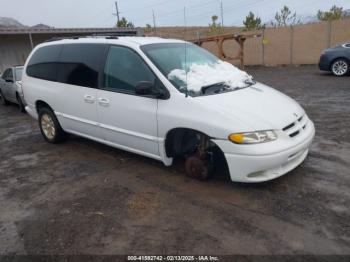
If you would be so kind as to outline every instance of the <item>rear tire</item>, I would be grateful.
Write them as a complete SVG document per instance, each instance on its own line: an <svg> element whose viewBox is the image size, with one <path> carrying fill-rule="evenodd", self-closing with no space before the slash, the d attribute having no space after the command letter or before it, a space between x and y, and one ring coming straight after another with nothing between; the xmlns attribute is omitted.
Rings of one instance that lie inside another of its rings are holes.
<svg viewBox="0 0 350 262"><path fill-rule="evenodd" d="M22 101L22 100L18 94L17 96L17 100L20 112L25 113L26 112L25 107Z"/></svg>
<svg viewBox="0 0 350 262"><path fill-rule="evenodd" d="M38 116L40 130L45 140L50 143L55 144L59 143L64 141L66 137L66 133L64 131L61 127L55 115L52 110L45 107L39 109L39 118Z"/></svg>
<svg viewBox="0 0 350 262"><path fill-rule="evenodd" d="M350 71L350 65L348 61L346 60L341 58L334 61L331 66L331 70L334 75L337 76L341 77L342 76L348 75Z"/></svg>
<svg viewBox="0 0 350 262"><path fill-rule="evenodd" d="M0 88L0 103L5 106L9 104L9 103L3 95L2 91L1 90Z"/></svg>

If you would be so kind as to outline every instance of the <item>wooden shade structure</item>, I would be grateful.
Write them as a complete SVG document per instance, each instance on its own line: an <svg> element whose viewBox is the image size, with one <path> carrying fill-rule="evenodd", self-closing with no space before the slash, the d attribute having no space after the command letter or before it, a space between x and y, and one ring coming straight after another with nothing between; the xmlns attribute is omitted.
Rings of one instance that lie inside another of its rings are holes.
<svg viewBox="0 0 350 262"><path fill-rule="evenodd" d="M208 42L215 42L217 43L219 58L225 60L239 60L240 62L240 66L243 67L244 65L244 45L245 41L249 38L253 38L260 37L263 35L259 33L239 33L237 34L226 34L222 35L212 36L190 40L190 42L192 42L200 46L202 46L203 43ZM237 56L235 57L228 57L225 53L223 47L223 43L227 40L235 40L239 45L240 49Z"/></svg>

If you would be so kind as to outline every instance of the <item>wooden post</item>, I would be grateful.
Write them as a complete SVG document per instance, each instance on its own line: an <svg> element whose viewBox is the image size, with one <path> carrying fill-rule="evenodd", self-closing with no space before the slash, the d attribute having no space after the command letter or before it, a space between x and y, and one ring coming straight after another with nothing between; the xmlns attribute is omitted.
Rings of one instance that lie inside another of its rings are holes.
<svg viewBox="0 0 350 262"><path fill-rule="evenodd" d="M242 38L240 40L240 53L241 59L240 57L241 67L244 68L244 44L245 40L246 39Z"/></svg>
<svg viewBox="0 0 350 262"><path fill-rule="evenodd" d="M225 59L226 57L226 56L223 49L223 44L224 40L225 39L221 38L217 40L218 47L219 51L219 55L221 59Z"/></svg>

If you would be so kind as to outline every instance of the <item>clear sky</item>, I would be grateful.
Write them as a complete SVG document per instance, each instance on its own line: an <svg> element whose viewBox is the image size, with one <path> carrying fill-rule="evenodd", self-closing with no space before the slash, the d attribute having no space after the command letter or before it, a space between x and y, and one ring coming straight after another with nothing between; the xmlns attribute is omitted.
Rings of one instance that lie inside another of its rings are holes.
<svg viewBox="0 0 350 262"><path fill-rule="evenodd" d="M115 10L114 0L0 0L0 16L7 17L13 17L23 24L30 25L41 23L56 27L110 27L116 24L116 18L113 14ZM146 23L152 24L152 10L154 10L156 22L157 26L180 26L184 25L184 6L186 9L187 25L207 25L210 21L210 17L215 14L220 16L220 0L118 0L118 3L121 15L134 22L135 26L145 26ZM334 4L344 7L344 9L350 9L350 0L222 0L224 12L224 26L242 25L242 21L249 11L252 11L260 16L264 22L272 19L276 11L280 9L284 5L288 6L299 15L306 16L315 15L318 9L324 10L328 9Z"/></svg>

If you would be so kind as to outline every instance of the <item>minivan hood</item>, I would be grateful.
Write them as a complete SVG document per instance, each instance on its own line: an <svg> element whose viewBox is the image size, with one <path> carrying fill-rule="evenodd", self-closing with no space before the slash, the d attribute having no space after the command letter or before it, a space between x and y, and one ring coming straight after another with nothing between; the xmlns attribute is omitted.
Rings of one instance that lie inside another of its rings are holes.
<svg viewBox="0 0 350 262"><path fill-rule="evenodd" d="M289 97L274 89L260 83L257 83L253 86L230 92L214 95L195 97L210 107L210 108L215 109L235 120L239 120L254 130L241 130L242 132L246 131L269 130L279 130L285 127L295 121L301 116L305 114L304 111L298 103Z"/></svg>

